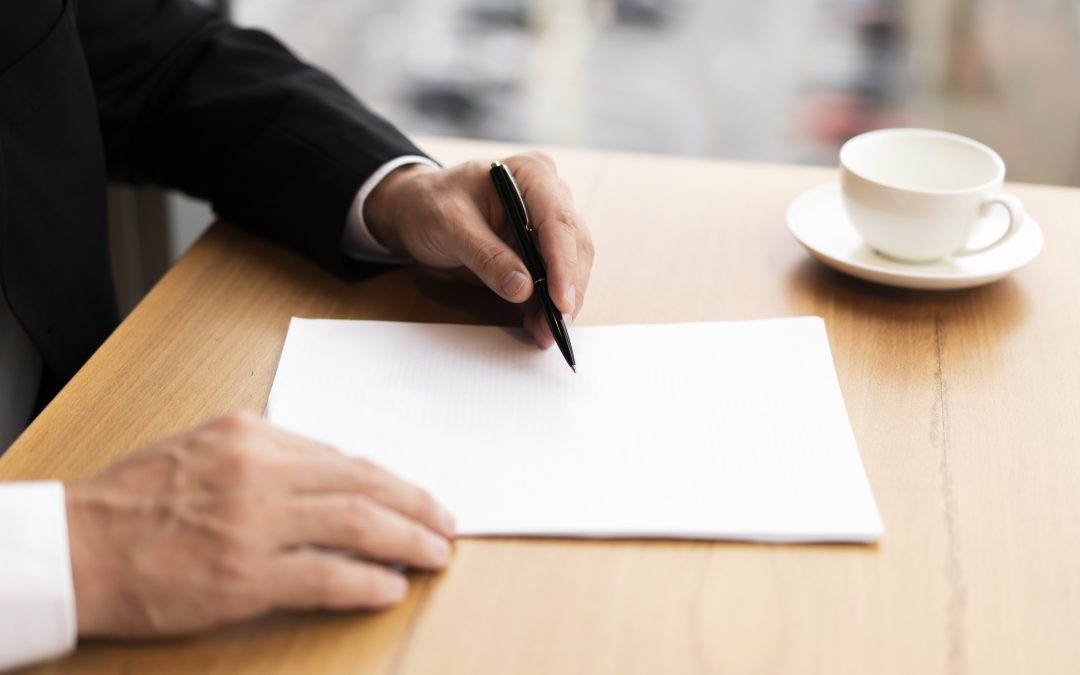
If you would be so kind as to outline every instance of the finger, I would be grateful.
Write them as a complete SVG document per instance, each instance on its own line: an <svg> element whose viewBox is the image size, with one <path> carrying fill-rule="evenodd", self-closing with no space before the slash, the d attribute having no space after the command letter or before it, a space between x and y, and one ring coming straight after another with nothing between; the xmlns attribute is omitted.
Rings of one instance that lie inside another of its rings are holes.
<svg viewBox="0 0 1080 675"><path fill-rule="evenodd" d="M283 609L382 609L396 604L406 597L408 582L404 575L378 564L352 559L336 554L311 550L299 550L282 554L270 564L266 579L274 606Z"/></svg>
<svg viewBox="0 0 1080 675"><path fill-rule="evenodd" d="M266 431L278 447L286 453L281 472L291 489L302 492L347 492L360 493L421 523L447 537L455 536L456 520L448 511L439 505L430 493L400 478L365 458L347 457L334 447L266 424Z"/></svg>
<svg viewBox="0 0 1080 675"><path fill-rule="evenodd" d="M588 289L595 253L591 239L586 229L578 242L577 256L578 263L576 267L577 277L574 285L576 296L575 308L571 318L576 319L581 313L584 303L586 291Z"/></svg>
<svg viewBox="0 0 1080 675"><path fill-rule="evenodd" d="M555 344L555 341L548 324L540 303L534 299L527 303L525 314L523 318L523 325L526 331L532 336L538 347L545 349L549 348Z"/></svg>
<svg viewBox="0 0 1080 675"><path fill-rule="evenodd" d="M330 458L343 457L340 451L333 447L310 438L292 433L282 428L263 421L264 428L260 430L272 443L274 448L290 456L300 456L304 457L317 456Z"/></svg>
<svg viewBox="0 0 1080 675"><path fill-rule="evenodd" d="M489 288L505 300L517 303L524 302L532 294L532 283L525 266L518 254L493 231L478 209L474 207L461 214L460 219L447 245L450 254L471 271Z"/></svg>
<svg viewBox="0 0 1080 675"><path fill-rule="evenodd" d="M440 569L448 563L452 551L448 539L423 525L369 498L359 495L337 495L304 495L273 509L271 522L277 530L278 541L282 546L291 547L307 545L354 552L366 558L389 563L401 563L412 567L431 570Z"/></svg>
<svg viewBox="0 0 1080 675"><path fill-rule="evenodd" d="M514 172L527 205L533 228L537 230L542 255L546 268L549 289L556 306L564 313L574 315L577 310L577 290L574 285L578 277L576 269L578 262L578 243L584 228L574 208L569 190L556 173L552 161L543 154L531 154L508 158L505 162Z"/></svg>
<svg viewBox="0 0 1080 675"><path fill-rule="evenodd" d="M576 281L578 277L578 259L576 233L571 226L560 220L550 219L537 225L541 254L544 259L547 276L547 285L553 301L562 313L571 318L577 311L577 300Z"/></svg>
<svg viewBox="0 0 1080 675"><path fill-rule="evenodd" d="M454 536L456 526L454 518L448 511L439 505L430 493L398 477L366 459L345 457L339 454L329 456L298 457L289 459L286 468L290 487L298 492L319 493L351 493L363 495L447 537Z"/></svg>

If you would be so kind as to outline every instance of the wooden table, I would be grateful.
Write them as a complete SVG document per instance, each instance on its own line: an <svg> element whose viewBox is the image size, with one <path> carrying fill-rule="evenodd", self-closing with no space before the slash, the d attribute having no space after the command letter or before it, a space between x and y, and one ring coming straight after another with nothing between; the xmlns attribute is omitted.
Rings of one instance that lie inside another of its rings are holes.
<svg viewBox="0 0 1080 675"><path fill-rule="evenodd" d="M1045 230L1047 248L1034 264L1002 282L969 291L935 293L894 290L843 277L811 260L785 230L784 209L800 191L831 178L831 170L560 150L552 150L595 236L599 255L580 324L749 319L813 314L825 317L846 404L887 532L878 546L790 546L708 543L464 540L449 571L436 577L418 577L405 604L384 614L276 616L198 638L143 644L83 644L75 654L41 672L356 673L432 674L535 673L1078 673L1080 665L1080 189L1012 185ZM232 409L263 410L290 316L512 324L515 314L481 289L443 283L405 269L361 283L341 282L304 259L227 224L217 224L166 276L0 462L0 478L80 478L90 476L141 443ZM446 161L503 155L509 148L472 142L430 141L429 150Z"/></svg>

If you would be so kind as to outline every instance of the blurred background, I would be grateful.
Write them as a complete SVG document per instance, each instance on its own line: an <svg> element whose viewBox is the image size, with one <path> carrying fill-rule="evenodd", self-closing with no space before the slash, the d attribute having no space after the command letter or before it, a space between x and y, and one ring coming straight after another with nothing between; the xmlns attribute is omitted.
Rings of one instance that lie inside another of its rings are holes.
<svg viewBox="0 0 1080 675"><path fill-rule="evenodd" d="M240 24L272 32L303 58L328 70L364 101L412 135L442 135L734 159L833 165L840 144L855 133L887 126L925 126L968 134L996 148L1006 160L1010 180L1080 185L1080 0L450 0L210 0ZM129 290L120 297L129 306L213 219L205 205L171 194L163 203L140 191L114 194L115 225L143 238L125 246L142 252L127 271ZM148 236L141 222L161 220L164 235Z"/></svg>

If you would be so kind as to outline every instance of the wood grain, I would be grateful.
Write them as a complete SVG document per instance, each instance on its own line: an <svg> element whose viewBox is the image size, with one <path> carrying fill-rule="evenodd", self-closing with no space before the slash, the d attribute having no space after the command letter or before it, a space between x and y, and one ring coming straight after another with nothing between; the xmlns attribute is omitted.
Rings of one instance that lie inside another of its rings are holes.
<svg viewBox="0 0 1080 675"><path fill-rule="evenodd" d="M582 325L742 319L815 314L825 318L844 397L887 532L878 546L775 546L717 543L461 540L452 569L436 577L419 577L406 604L384 614L275 616L203 637L138 645L91 643L39 672L476 673L1080 673L1080 515L1080 230L1080 190L1012 185L1046 233L1046 250L1034 264L1000 283L965 291L930 293L884 288L841 276L812 261L786 233L783 212L800 191L832 178L831 170L551 149L595 237L598 253ZM174 267L0 462L2 479L57 478L74 481L92 474L143 442L236 407L262 411L290 316L512 324L516 313L480 289L402 269L356 284L338 280L296 255L223 222L215 227ZM503 156L513 147L444 139L426 144L446 162Z"/></svg>

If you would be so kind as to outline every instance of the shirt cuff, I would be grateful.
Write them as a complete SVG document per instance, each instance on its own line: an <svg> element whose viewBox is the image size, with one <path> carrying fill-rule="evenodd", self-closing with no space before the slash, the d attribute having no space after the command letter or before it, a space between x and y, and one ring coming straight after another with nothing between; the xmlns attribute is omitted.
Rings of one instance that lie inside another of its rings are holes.
<svg viewBox="0 0 1080 675"><path fill-rule="evenodd" d="M0 618L0 671L59 656L74 648L77 638L76 613L66 516L66 505L63 484L58 482L21 482L0 484Z"/></svg>
<svg viewBox="0 0 1080 675"><path fill-rule="evenodd" d="M391 255L391 251L375 239L364 220L364 208L367 198L383 179L396 169L411 164L425 164L434 168L441 168L438 164L429 158L419 155L405 155L392 160L379 167L361 186L350 209L342 243L342 249L345 254L355 259L366 262L401 264L412 262L407 259L397 258Z"/></svg>

